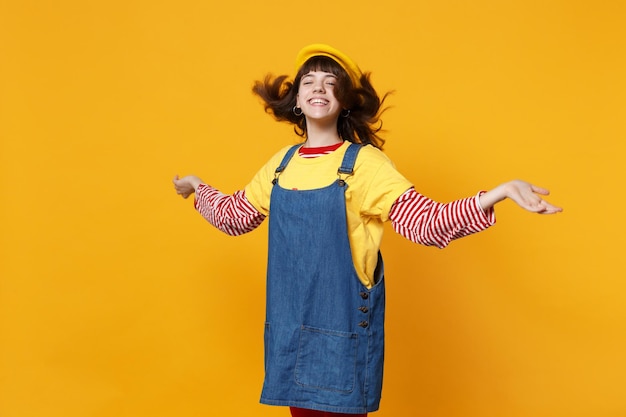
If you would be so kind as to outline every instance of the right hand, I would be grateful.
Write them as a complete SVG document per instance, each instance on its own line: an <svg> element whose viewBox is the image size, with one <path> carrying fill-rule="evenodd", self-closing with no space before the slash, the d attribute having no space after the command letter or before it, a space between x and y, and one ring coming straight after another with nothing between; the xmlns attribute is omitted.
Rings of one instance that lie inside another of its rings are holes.
<svg viewBox="0 0 626 417"><path fill-rule="evenodd" d="M195 192L198 187L203 181L198 177L189 175L181 178L177 175L173 178L173 183L177 194L181 195L185 199Z"/></svg>

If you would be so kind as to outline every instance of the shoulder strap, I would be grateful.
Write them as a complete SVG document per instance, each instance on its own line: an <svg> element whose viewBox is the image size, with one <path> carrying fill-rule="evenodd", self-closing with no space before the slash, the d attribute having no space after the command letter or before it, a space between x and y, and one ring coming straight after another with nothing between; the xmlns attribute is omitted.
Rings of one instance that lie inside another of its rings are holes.
<svg viewBox="0 0 626 417"><path fill-rule="evenodd" d="M338 170L338 174L352 175L355 163L357 157L359 152L364 145L359 144L351 143L345 153L343 159L342 164Z"/></svg>
<svg viewBox="0 0 626 417"><path fill-rule="evenodd" d="M293 146L287 151L287 152L283 158L279 166L276 168L274 178L272 182L274 184L276 184L278 177L286 167L289 162L299 147L303 145L299 144L298 144Z"/></svg>

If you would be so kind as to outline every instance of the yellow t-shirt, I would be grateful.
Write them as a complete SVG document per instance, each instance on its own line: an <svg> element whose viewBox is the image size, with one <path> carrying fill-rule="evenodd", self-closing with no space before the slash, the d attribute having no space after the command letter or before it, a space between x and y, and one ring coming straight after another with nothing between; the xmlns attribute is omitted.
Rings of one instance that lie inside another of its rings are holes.
<svg viewBox="0 0 626 417"><path fill-rule="evenodd" d="M390 159L377 148L368 145L362 148L357 156L353 176L343 177L348 185L345 194L349 237L355 269L362 283L370 289L374 284L374 273L383 232L383 222L387 221L390 209L397 198L413 185L396 170ZM301 158L296 151L286 169L280 174L280 183L283 188L305 190L316 189L329 185L338 178L337 170L350 143L346 141L343 145L332 153L314 158ZM270 211L270 197L275 170L290 147L285 147L272 157L245 188L245 194L248 200L259 212L268 215Z"/></svg>

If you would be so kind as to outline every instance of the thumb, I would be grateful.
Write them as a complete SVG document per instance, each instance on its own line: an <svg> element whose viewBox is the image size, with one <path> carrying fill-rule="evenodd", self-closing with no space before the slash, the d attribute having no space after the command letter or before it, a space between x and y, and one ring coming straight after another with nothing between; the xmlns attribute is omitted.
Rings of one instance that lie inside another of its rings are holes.
<svg viewBox="0 0 626 417"><path fill-rule="evenodd" d="M545 189L545 188L534 185L531 184L531 190L536 193L543 195L548 195L550 194L549 190Z"/></svg>

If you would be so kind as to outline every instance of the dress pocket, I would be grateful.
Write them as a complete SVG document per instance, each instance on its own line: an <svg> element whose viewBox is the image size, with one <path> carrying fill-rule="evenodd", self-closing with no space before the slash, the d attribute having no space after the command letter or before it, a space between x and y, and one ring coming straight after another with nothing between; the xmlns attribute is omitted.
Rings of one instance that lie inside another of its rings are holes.
<svg viewBox="0 0 626 417"><path fill-rule="evenodd" d="M354 390L356 374L356 368L358 337L356 333L344 332L301 326L300 337L295 372L295 379L298 384L307 387L325 390L345 392L350 392Z"/></svg>

